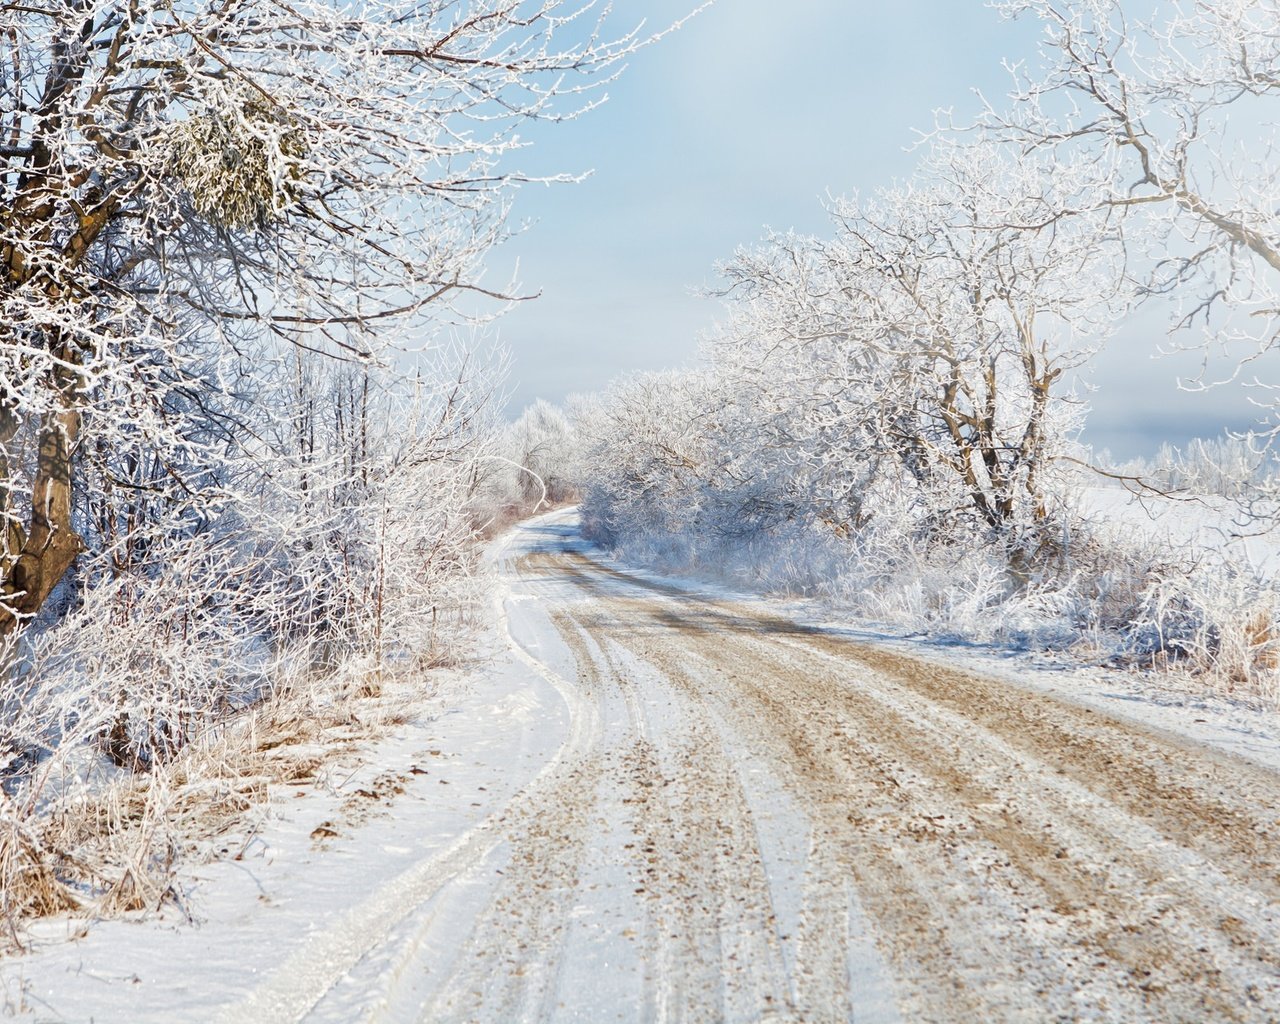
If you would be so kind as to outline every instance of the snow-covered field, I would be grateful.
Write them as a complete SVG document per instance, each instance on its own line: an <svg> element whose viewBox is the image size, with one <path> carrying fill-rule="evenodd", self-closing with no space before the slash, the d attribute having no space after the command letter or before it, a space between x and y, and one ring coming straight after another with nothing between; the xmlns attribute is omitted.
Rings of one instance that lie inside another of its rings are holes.
<svg viewBox="0 0 1280 1024"><path fill-rule="evenodd" d="M102 922L71 942L82 922L43 922L33 952L0 965L0 1010L38 1021L180 1021L1027 1020L1274 1020L1280 1013L1280 928L1275 809L1280 803L1280 728L1273 713L1137 676L820 622L823 610L630 571L601 557L578 538L573 512L559 512L519 527L494 549L501 580L494 662L483 670L441 678L414 721L313 785L277 789L267 821L228 846L235 856L188 879L189 923L171 908L160 922Z"/></svg>
<svg viewBox="0 0 1280 1024"><path fill-rule="evenodd" d="M1182 493L1169 497L1132 491L1120 485L1104 486L1093 485L1081 489L1084 512L1100 522L1128 531L1130 535L1167 543L1176 548L1191 548L1203 551L1226 551L1242 562L1271 575L1280 574L1280 531L1263 531L1262 524L1247 521L1238 503L1217 496Z"/></svg>

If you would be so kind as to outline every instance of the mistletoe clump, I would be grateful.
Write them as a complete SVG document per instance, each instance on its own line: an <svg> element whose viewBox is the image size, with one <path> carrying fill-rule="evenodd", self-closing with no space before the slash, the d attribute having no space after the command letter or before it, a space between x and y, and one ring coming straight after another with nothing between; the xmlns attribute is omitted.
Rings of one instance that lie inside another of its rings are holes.
<svg viewBox="0 0 1280 1024"><path fill-rule="evenodd" d="M170 142L170 169L183 184L200 216L226 229L260 228L280 219L296 194L295 182L300 178L300 160L307 154L303 133L260 99L252 98L228 110L194 115L173 126Z"/></svg>

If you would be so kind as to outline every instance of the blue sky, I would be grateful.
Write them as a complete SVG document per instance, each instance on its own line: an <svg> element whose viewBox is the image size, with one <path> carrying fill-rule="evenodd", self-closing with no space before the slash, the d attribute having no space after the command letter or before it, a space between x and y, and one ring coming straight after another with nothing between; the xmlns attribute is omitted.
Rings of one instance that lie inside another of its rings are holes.
<svg viewBox="0 0 1280 1024"><path fill-rule="evenodd" d="M718 302L694 294L715 281L714 264L761 237L767 228L825 233L824 196L872 190L912 173L914 130L930 128L937 108L952 108L960 119L977 111L976 87L995 100L1008 90L1002 59L1035 60L1036 24L1005 21L977 0L798 0L784 7L775 0L721 0L683 28L635 57L619 80L608 87L609 101L577 122L534 128L519 166L530 173L593 172L579 185L524 188L516 197L512 219L530 225L491 260L493 281L505 281L517 261L523 290L542 294L500 320L500 339L513 353L512 413L539 396L558 403L571 392L596 391L623 372L685 366L695 359L697 339L719 316ZM1239 391L1180 396L1176 377L1194 372L1196 360L1155 360L1163 332L1161 318L1150 315L1128 326L1093 365L1089 440L1124 457L1250 420ZM655 30L688 12L693 0L614 0L614 22L621 28L644 20Z"/></svg>

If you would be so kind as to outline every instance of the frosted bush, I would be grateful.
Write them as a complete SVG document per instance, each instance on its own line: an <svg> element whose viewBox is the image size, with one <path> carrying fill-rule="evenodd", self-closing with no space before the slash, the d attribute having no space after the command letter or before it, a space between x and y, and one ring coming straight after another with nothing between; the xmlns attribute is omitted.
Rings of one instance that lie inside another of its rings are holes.
<svg viewBox="0 0 1280 1024"><path fill-rule="evenodd" d="M1155 576L1146 588L1144 606L1134 623L1136 638L1146 635L1153 650L1182 660L1219 689L1230 692L1238 690L1258 692L1272 699L1280 698L1280 617L1280 585L1250 567L1221 555L1205 555L1190 572Z"/></svg>
<svg viewBox="0 0 1280 1024"><path fill-rule="evenodd" d="M34 688L31 706L43 706L50 724L74 717L79 732L94 727L98 743L116 764L143 770L171 760L201 732L269 692L272 673L267 636L255 611L255 584L227 556L196 539L177 553L157 549L158 570L139 573L87 591L79 608L56 627L35 637L27 670Z"/></svg>

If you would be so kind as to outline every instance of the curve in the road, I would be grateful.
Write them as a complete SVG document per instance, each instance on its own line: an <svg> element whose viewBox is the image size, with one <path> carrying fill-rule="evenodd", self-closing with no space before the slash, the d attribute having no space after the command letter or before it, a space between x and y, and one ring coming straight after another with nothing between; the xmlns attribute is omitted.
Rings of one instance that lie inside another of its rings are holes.
<svg viewBox="0 0 1280 1024"><path fill-rule="evenodd" d="M593 558L563 513L518 529L499 556L506 589L521 602L501 605L518 659L555 685L570 709L571 733L558 755L505 810L347 916L338 928L307 946L226 1020L298 1020L317 1007L344 971L391 942L403 945L375 1019L439 1021L1134 1021L1280 1021L1280 777L1251 763L1010 683L803 626L747 605L620 572ZM482 887L481 909L464 920L427 910L460 886ZM502 870L475 870L491 856Z"/></svg>

